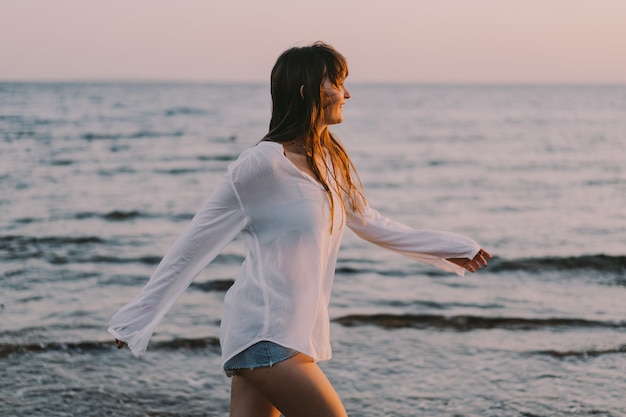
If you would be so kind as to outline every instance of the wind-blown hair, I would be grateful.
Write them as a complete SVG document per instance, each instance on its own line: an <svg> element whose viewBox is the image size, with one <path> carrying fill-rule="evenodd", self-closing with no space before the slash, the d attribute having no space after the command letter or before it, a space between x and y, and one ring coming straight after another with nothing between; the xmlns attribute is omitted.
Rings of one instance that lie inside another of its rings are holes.
<svg viewBox="0 0 626 417"><path fill-rule="evenodd" d="M322 131L318 141L316 138L317 128L324 120L324 105L327 98L322 86L326 79L338 87L348 75L347 59L331 46L322 42L317 42L308 46L294 47L283 52L276 62L271 74L272 115L268 134L262 139L282 143L288 143L303 139L307 150L306 157L317 178L328 194L331 205L331 217L334 212L334 201L332 189L339 195L342 206L345 211L347 202L352 210L360 213L365 201L360 180L355 168L339 140L326 128ZM333 180L329 182L325 173L331 174Z"/></svg>

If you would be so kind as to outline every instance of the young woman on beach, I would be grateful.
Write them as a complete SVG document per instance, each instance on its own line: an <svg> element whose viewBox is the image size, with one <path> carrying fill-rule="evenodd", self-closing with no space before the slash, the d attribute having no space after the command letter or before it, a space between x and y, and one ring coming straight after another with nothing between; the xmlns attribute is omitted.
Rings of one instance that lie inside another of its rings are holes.
<svg viewBox="0 0 626 417"><path fill-rule="evenodd" d="M229 168L223 179L183 233L168 251L142 292L112 318L109 330L120 348L127 344L136 356L144 351L157 324L196 276L239 232L244 235L247 251L246 258L233 285L225 295L220 337L224 370L232 378L230 415L234 417L265 416L348 416L341 400L317 363L331 357L328 307L338 251L345 225L364 239L408 257L462 275L465 270L472 272L486 266L491 256L474 241L458 234L434 231L418 231L382 216L367 203L355 170L344 148L327 126L343 122L343 107L350 94L344 85L348 70L345 58L329 45L319 42L308 46L290 48L278 58L271 75L272 114L268 133L257 145L245 150Z"/></svg>

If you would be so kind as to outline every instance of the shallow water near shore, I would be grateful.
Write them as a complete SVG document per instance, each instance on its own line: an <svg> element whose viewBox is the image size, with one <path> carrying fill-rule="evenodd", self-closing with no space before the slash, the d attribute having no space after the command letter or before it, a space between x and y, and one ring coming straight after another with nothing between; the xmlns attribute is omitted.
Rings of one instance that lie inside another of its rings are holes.
<svg viewBox="0 0 626 417"><path fill-rule="evenodd" d="M626 416L626 171L626 86L386 85L355 84L345 108L345 122L333 128L345 144L359 170L370 204L390 217L420 229L450 230L471 236L495 256L487 270L461 277L445 274L376 247L347 232L339 258L331 308L333 360L321 363L352 416ZM120 83L0 84L0 416L228 416L230 382L220 368L218 333L223 298L244 257L243 241L237 238L195 281L161 323L141 361L115 348L106 330L111 315L139 291L162 256L218 182L229 163L266 133L270 109L267 85Z"/></svg>

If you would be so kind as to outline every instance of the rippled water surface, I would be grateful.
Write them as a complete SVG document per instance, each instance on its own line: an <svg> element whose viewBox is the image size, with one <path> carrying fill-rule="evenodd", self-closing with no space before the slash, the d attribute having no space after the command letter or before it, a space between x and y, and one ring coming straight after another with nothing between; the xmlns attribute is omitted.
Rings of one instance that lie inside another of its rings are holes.
<svg viewBox="0 0 626 417"><path fill-rule="evenodd" d="M456 231L475 238L496 256L487 270L461 278L439 272L368 244L347 232L339 259L331 309L334 358L321 364L353 416L625 416L626 409L626 161L626 86L478 86L352 85L344 124L335 127L356 163L371 204L385 214L415 227ZM229 381L220 369L218 330L223 297L244 257L243 242L237 238L195 281L158 328L145 357L139 360L115 348L105 330L112 314L139 291L162 256L220 179L228 164L265 134L269 118L269 93L266 85L151 84L0 84L0 416L228 416Z"/></svg>

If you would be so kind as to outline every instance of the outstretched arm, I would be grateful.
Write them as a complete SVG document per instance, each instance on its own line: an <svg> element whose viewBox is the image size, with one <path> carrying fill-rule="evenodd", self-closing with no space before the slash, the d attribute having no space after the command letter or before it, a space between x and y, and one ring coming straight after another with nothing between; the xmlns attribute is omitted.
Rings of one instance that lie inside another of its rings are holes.
<svg viewBox="0 0 626 417"><path fill-rule="evenodd" d="M221 250L241 231L245 224L245 217L238 198L228 177L225 177L194 218L189 226L169 249L146 285L136 297L113 316L108 331L115 337L118 348L128 345L136 357L145 351L149 340L154 330L162 318L186 289L201 270L218 255Z"/></svg>
<svg viewBox="0 0 626 417"><path fill-rule="evenodd" d="M485 266L491 255L482 249L480 245L468 237L454 233L428 230L416 230L404 224L391 220L367 205L363 209L362 216L349 210L347 224L358 236L370 242L415 260L435 266L443 270L463 275L465 271L473 272Z"/></svg>

